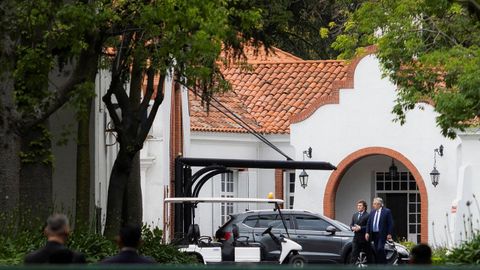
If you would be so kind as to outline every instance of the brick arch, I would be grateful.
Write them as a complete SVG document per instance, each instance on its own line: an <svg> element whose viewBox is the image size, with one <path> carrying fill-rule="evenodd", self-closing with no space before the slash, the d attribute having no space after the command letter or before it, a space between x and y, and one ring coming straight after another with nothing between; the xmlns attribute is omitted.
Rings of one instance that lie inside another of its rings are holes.
<svg viewBox="0 0 480 270"><path fill-rule="evenodd" d="M421 175L418 170L410 160L400 153L392 149L381 147L369 147L358 150L352 153L342 160L337 167L337 169L330 176L326 186L323 205L324 214L331 218L335 218L335 205L336 193L343 177L350 167L362 158L373 155L385 155L393 158L402 163L410 172L414 177L418 186L421 200L421 225L421 242L428 243L428 196L425 183Z"/></svg>

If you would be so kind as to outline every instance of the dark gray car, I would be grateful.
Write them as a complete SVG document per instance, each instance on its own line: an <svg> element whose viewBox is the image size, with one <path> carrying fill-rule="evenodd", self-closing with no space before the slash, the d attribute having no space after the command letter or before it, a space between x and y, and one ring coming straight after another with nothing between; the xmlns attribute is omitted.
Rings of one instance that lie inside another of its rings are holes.
<svg viewBox="0 0 480 270"><path fill-rule="evenodd" d="M280 251L277 245L268 235L261 235L269 226L272 226L272 232L278 236L282 234L303 246L303 250L300 253L311 263L346 263L349 257L353 235L348 226L340 222L312 212L300 210L290 210L286 209L281 211L283 216L283 220L288 230L288 236L278 211L274 210L265 210L249 211L242 213L231 215L230 220L220 227L216 234L217 239L223 239L225 246L234 241L232 231L234 224L238 226L239 235L242 241L257 242L261 243L264 248L264 252L263 257L268 260L273 260L279 256Z"/></svg>
<svg viewBox="0 0 480 270"><path fill-rule="evenodd" d="M249 211L242 213L231 215L229 220L216 231L216 238L224 242L224 247L222 251L224 256L224 260L233 260L233 249L231 245L234 241L234 235L238 229L237 241L251 242L260 243L263 248L262 260L274 260L278 259L280 252L278 244L274 242L270 236L262 234L268 227L272 226L272 232L278 236L283 235L302 245L303 250L299 253L304 256L309 263L350 263L352 247L353 233L347 225L343 223L313 212L302 210L283 209L282 211L283 220L277 210L263 210ZM388 264L401 264L407 262L409 258L409 252L405 247L397 243L391 242L386 242L385 247ZM356 264L366 264L375 260L372 250L368 259L364 254L356 258ZM285 227L289 230L287 234Z"/></svg>

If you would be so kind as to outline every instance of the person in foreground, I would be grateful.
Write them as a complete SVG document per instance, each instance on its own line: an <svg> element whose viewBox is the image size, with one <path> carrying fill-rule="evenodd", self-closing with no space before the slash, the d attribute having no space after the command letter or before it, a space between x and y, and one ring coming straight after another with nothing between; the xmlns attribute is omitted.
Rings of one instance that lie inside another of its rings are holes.
<svg viewBox="0 0 480 270"><path fill-rule="evenodd" d="M367 254L369 249L368 243L365 239L365 235L367 224L368 219L367 204L364 200L358 200L356 207L357 211L353 214L350 226L351 229L354 233L354 237L352 243L352 257L351 263L355 263L361 251Z"/></svg>
<svg viewBox="0 0 480 270"><path fill-rule="evenodd" d="M143 256L138 254L138 248L141 242L141 228L137 226L128 226L122 228L117 239L117 243L121 251L116 255L105 259L100 262L102 264L143 264L156 263L154 259L149 257Z"/></svg>
<svg viewBox="0 0 480 270"><path fill-rule="evenodd" d="M372 207L367 224L365 238L367 242L372 241L374 242L374 249L376 257L376 262L380 264L387 264L385 249L385 244L387 240L392 240L393 222L391 210L383 206L383 199L378 197L373 199Z"/></svg>
<svg viewBox="0 0 480 270"><path fill-rule="evenodd" d="M53 214L47 219L47 223L44 230L44 233L47 238L47 242L44 247L27 255L24 260L24 264L38 264L53 263L51 264L60 263L86 263L85 255L75 252L65 247L65 242L67 241L70 231L68 218L62 214Z"/></svg>
<svg viewBox="0 0 480 270"><path fill-rule="evenodd" d="M423 264L425 265L432 264L432 251L430 247L426 244L421 243L413 247L410 254L410 264Z"/></svg>

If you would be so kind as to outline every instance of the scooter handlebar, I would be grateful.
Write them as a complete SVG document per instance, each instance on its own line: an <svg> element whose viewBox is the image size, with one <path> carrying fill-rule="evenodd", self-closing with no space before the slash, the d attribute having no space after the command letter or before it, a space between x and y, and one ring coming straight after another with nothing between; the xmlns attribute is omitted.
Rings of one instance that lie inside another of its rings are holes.
<svg viewBox="0 0 480 270"><path fill-rule="evenodd" d="M262 234L262 235L269 234L270 234L273 227L274 226L269 226Z"/></svg>

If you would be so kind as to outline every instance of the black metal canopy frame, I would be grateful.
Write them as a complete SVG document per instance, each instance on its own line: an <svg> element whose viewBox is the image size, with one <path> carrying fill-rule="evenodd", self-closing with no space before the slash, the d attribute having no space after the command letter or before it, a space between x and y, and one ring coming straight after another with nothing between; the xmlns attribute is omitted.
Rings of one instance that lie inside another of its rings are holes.
<svg viewBox="0 0 480 270"><path fill-rule="evenodd" d="M334 170L337 168L328 162L309 161L277 160L257 160L235 159L193 158L182 157L180 156L175 159L175 176L174 185L175 197L198 197L203 185L210 180L213 176L232 171L227 168L250 168L273 169L298 169L321 170ZM194 205L188 204L175 204L174 232L174 236L186 235L188 229L194 218ZM191 167L204 167L192 175Z"/></svg>

